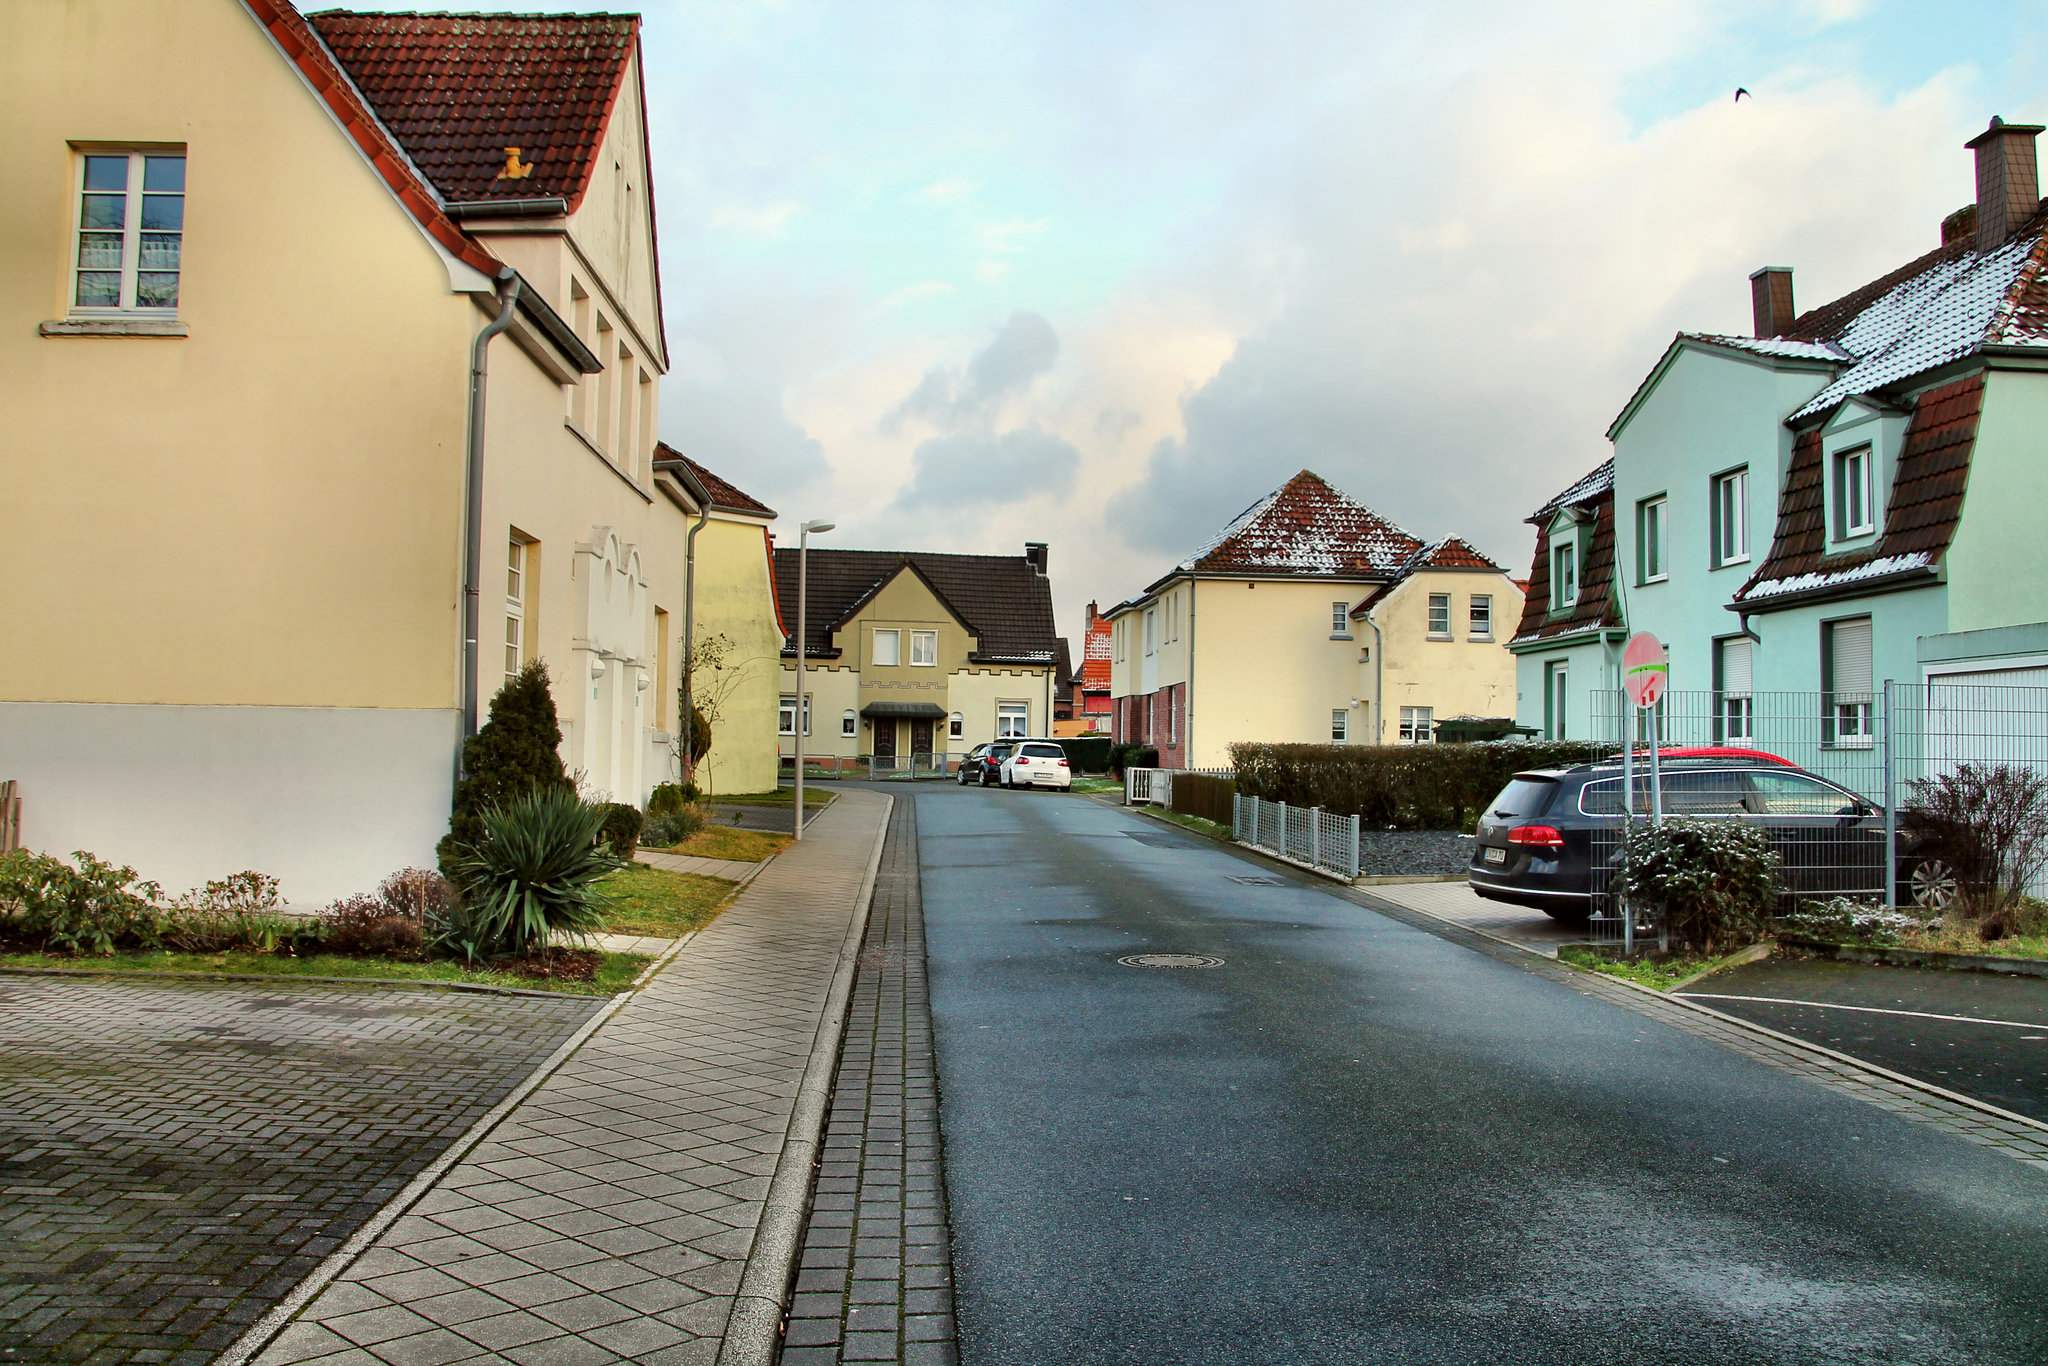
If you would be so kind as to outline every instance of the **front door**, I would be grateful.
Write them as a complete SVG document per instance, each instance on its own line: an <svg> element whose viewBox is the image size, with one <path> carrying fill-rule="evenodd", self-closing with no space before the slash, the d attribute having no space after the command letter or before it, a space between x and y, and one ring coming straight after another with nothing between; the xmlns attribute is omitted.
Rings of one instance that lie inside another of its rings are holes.
<svg viewBox="0 0 2048 1366"><path fill-rule="evenodd" d="M878 717L873 721L874 733L873 753L875 758L892 759L896 756L896 722L894 718Z"/></svg>
<svg viewBox="0 0 2048 1366"><path fill-rule="evenodd" d="M933 722L929 718L912 720L911 737L913 755L929 759L933 752Z"/></svg>

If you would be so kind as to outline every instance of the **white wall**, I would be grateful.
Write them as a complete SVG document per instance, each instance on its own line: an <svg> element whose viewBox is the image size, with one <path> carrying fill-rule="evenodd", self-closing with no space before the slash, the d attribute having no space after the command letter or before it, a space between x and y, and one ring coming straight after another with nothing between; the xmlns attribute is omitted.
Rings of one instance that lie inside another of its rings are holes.
<svg viewBox="0 0 2048 1366"><path fill-rule="evenodd" d="M0 702L0 777L21 783L24 847L60 855L82 848L177 893L247 868L279 877L288 902L317 904L375 887L386 875L406 866L435 867L434 843L446 831L453 779L450 763L459 718L455 710L143 705Z"/></svg>

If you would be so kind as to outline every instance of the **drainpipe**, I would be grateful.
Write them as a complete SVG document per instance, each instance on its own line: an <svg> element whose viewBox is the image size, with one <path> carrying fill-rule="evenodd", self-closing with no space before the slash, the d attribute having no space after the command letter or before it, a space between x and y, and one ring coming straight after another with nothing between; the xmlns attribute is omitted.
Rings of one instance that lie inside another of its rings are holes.
<svg viewBox="0 0 2048 1366"><path fill-rule="evenodd" d="M462 651L462 741L476 734L478 727L478 626L481 565L481 530L487 358L489 341L511 325L523 282L509 265L497 274L498 315L473 338L469 378L469 407L465 462L465 554ZM462 745L457 745L457 772L461 773Z"/></svg>
<svg viewBox="0 0 2048 1366"><path fill-rule="evenodd" d="M708 521L709 508L707 503L701 506L697 520L689 529L686 536L686 569L682 715L678 718L682 737L681 757L684 781L694 782L694 701L693 694L694 630L694 544L698 533Z"/></svg>
<svg viewBox="0 0 2048 1366"><path fill-rule="evenodd" d="M1197 581L1191 574L1189 581L1188 640L1186 680L1182 722L1182 741L1184 761L1188 767L1193 767L1194 748L1192 742L1196 630L1196 603Z"/></svg>
<svg viewBox="0 0 2048 1366"><path fill-rule="evenodd" d="M1375 668L1375 693L1374 702L1375 744L1384 744L1385 735L1384 672L1384 654L1383 633L1373 614L1374 609L1368 608L1365 619L1375 634L1374 658Z"/></svg>

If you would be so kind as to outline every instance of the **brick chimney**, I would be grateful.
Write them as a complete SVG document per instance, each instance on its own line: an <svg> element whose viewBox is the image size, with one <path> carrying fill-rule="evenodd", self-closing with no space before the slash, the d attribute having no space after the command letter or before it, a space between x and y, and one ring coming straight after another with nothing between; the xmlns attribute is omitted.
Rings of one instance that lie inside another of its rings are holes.
<svg viewBox="0 0 2048 1366"><path fill-rule="evenodd" d="M2043 131L2042 125L2011 125L1994 115L1986 131L1965 145L1974 151L1977 195L1976 249L1984 252L2003 245L2020 225L2033 216L2040 202L2035 137Z"/></svg>
<svg viewBox="0 0 2048 1366"><path fill-rule="evenodd" d="M1048 574L1048 547L1046 543L1026 542L1024 558L1033 566L1036 573L1041 577Z"/></svg>
<svg viewBox="0 0 2048 1366"><path fill-rule="evenodd" d="M1754 335L1759 338L1780 337L1792 327L1795 317L1791 267L1763 267L1751 274Z"/></svg>

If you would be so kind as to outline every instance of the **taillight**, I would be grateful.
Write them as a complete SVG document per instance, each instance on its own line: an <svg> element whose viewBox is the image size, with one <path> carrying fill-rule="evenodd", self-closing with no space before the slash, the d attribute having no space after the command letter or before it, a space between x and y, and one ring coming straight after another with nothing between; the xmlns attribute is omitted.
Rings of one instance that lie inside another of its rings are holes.
<svg viewBox="0 0 2048 1366"><path fill-rule="evenodd" d="M1540 825L1530 825L1513 828L1508 834L1507 839L1510 844L1556 847L1563 847L1564 840L1560 832L1552 827Z"/></svg>
<svg viewBox="0 0 2048 1366"><path fill-rule="evenodd" d="M1068 760L1062 759L1056 762L1058 767L1069 767Z"/></svg>

